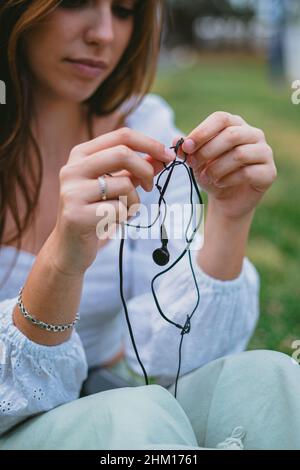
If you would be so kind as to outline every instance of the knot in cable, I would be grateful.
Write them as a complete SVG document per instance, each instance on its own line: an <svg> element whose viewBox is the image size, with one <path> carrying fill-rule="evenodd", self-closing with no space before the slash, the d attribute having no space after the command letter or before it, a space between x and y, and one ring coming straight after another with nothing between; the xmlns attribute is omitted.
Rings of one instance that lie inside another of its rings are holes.
<svg viewBox="0 0 300 470"><path fill-rule="evenodd" d="M191 329L191 324L190 317L191 316L187 315L187 318L185 323L182 329L181 334L182 335L187 334L189 333Z"/></svg>
<svg viewBox="0 0 300 470"><path fill-rule="evenodd" d="M177 156L180 147L184 142L184 138L180 138L182 139L179 139L175 146L169 148L174 149L175 149L175 152Z"/></svg>

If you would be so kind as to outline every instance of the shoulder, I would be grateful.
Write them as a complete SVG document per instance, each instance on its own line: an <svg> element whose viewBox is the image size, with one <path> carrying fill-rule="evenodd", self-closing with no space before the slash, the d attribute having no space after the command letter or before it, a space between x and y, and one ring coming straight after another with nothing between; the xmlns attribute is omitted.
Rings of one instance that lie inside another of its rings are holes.
<svg viewBox="0 0 300 470"><path fill-rule="evenodd" d="M152 114L158 114L163 113L163 117L168 117L172 119L174 118L174 112L170 104L164 98L157 94L150 93L145 95L145 96L137 108L129 117L131 120L136 118L137 116L151 117Z"/></svg>
<svg viewBox="0 0 300 470"><path fill-rule="evenodd" d="M143 99L139 105L127 119L129 123L133 123L137 125L140 121L141 118L146 120L150 122L159 116L162 119L166 118L170 120L173 120L175 116L173 109L167 101L159 95L152 93L148 93Z"/></svg>
<svg viewBox="0 0 300 470"><path fill-rule="evenodd" d="M154 138L158 138L163 141L168 140L178 134L175 123L175 115L174 111L168 102L158 94L148 93L139 105L129 116L126 121L126 126L145 133Z"/></svg>

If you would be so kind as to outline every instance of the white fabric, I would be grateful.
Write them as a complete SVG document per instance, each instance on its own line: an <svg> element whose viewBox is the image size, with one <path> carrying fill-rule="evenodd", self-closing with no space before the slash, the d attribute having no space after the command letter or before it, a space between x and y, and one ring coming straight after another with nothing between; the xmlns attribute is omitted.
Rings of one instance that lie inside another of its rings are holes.
<svg viewBox="0 0 300 470"><path fill-rule="evenodd" d="M78 334L74 330L69 341L56 346L46 346L37 344L31 341L14 326L11 315L17 299L9 299L0 303L0 435L27 417L53 408L57 406L78 398L79 387L87 375L87 366L85 354Z"/></svg>
<svg viewBox="0 0 300 470"><path fill-rule="evenodd" d="M35 259L34 255L21 250L17 263L4 287L0 291L0 356L2 352L0 395L0 433L27 417L77 398L88 367L98 365L114 356L125 342L127 359L134 370L141 372L129 339L119 292L119 240L111 240L108 244L100 250L94 262L86 272L82 296L79 308L81 319L77 328L80 338L75 331L70 340L59 346L48 347L32 343L11 323L11 316L20 286L24 284ZM221 356L241 351L245 348L257 321L259 310L258 304L259 280L256 270L246 257L239 278L229 281L220 281L205 274L196 263L194 248L192 255L194 269L201 297L200 304L193 317L191 332L184 337L182 355L182 374ZM152 259L152 251L161 245L158 239L136 239L134 228L127 228L133 239L125 240L124 259L124 290L138 350L149 375L158 376L162 385L173 382L177 372L180 331L162 319L157 310L150 289L151 278L163 269L155 265ZM193 309L196 301L196 293L186 255L175 268L156 281L155 288L164 313L181 325ZM128 118L127 125L171 146L174 137L180 135L174 124L174 113L161 97L152 94L147 96L137 110ZM175 168L166 196L166 204L189 204L190 183L184 168L180 166ZM172 224L165 221L169 237L168 247L172 262L179 256L185 246L184 238L172 240ZM0 269L1 281L5 275L15 254L14 247L2 247L0 254ZM158 193L155 189L149 194L138 188L141 203L148 206L158 202ZM199 247L202 240L200 234L192 247ZM194 190L194 202L198 198ZM158 224L156 231L158 237Z"/></svg>

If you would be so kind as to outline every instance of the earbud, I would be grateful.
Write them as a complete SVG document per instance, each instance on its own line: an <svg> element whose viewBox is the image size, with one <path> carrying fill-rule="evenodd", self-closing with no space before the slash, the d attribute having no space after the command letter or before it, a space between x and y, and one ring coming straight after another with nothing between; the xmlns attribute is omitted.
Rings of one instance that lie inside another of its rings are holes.
<svg viewBox="0 0 300 470"><path fill-rule="evenodd" d="M155 263L160 266L164 266L169 263L170 256L169 252L167 248L168 240L167 233L164 224L162 224L161 227L161 240L162 244L161 248L157 248L153 253L152 256Z"/></svg>

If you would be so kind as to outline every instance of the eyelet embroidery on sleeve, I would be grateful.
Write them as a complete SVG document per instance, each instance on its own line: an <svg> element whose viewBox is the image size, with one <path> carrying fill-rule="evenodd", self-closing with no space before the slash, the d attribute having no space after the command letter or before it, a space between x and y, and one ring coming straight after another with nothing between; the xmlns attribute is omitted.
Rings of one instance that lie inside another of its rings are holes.
<svg viewBox="0 0 300 470"><path fill-rule="evenodd" d="M2 400L0 403L0 412L1 414L8 413L10 412L12 407L12 403L10 401Z"/></svg>
<svg viewBox="0 0 300 470"><path fill-rule="evenodd" d="M45 394L42 389L43 388L37 388L39 389L34 389L33 392L33 396L31 396L35 399L40 400L45 396Z"/></svg>
<svg viewBox="0 0 300 470"><path fill-rule="evenodd" d="M0 384L0 436L14 426L27 418L69 402L78 398L82 384L87 374L87 363L83 347L78 334L74 331L70 339L66 342L54 347L45 346L34 343L24 336L14 325L12 321L12 311L15 305L14 298L0 303Z"/></svg>

